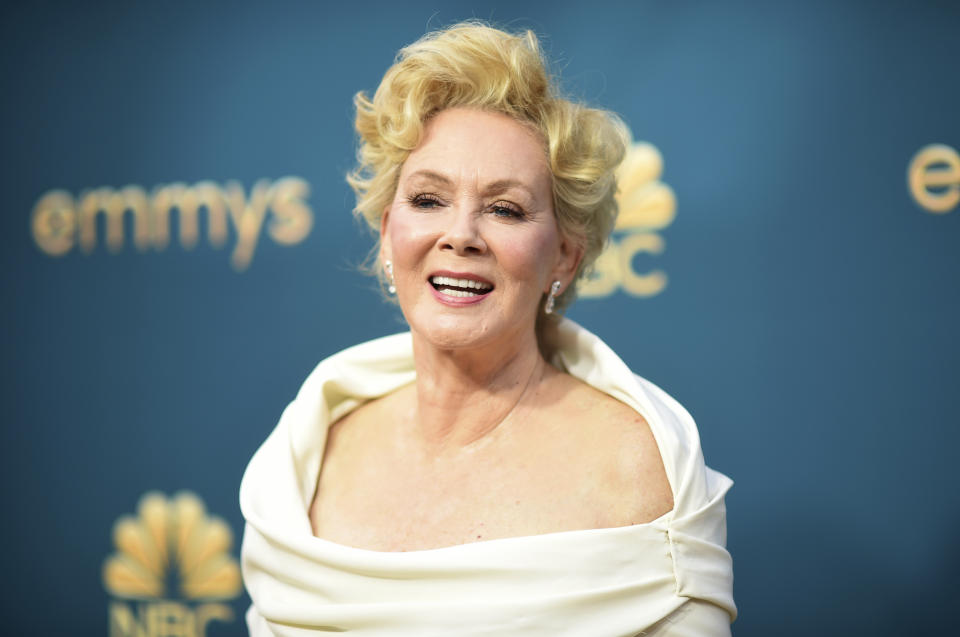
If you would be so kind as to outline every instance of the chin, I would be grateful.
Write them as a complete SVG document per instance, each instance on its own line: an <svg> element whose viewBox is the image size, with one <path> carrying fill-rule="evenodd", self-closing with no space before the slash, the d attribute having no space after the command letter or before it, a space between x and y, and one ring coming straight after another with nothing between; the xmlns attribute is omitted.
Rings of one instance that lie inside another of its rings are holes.
<svg viewBox="0 0 960 637"><path fill-rule="evenodd" d="M526 331L533 335L535 331L533 318L526 316L485 315L481 316L476 313L460 311L447 312L441 311L426 312L407 318L412 330L422 340L439 349L456 350L465 350L493 346L515 346L515 342ZM517 326L529 323L529 330L519 330Z"/></svg>
<svg viewBox="0 0 960 637"><path fill-rule="evenodd" d="M492 340L490 327L483 322L456 317L433 317L432 320L419 322L411 325L412 331L436 348L443 349L471 349L488 345Z"/></svg>

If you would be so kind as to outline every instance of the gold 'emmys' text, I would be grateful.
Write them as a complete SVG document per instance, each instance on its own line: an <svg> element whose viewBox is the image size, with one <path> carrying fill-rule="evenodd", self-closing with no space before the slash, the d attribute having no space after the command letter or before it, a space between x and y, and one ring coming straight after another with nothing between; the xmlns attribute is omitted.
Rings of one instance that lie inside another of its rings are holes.
<svg viewBox="0 0 960 637"><path fill-rule="evenodd" d="M229 261L235 270L242 271L249 267L261 236L265 233L279 245L292 245L303 241L312 229L313 213L306 201L310 192L309 183L298 177L287 177L276 180L260 180L246 193L242 185L236 182L228 182L222 186L209 181L188 185L181 183L158 186L149 193L141 186L131 185L118 189L103 187L85 191L76 197L64 190L51 190L40 197L31 214L31 230L34 241L41 251L51 256L66 255L78 247L83 254L91 254L98 245L98 219L104 219L106 248L113 253L123 250L127 235L131 237L137 251L164 250L170 245L173 213L178 215L178 241L183 248L192 250L198 243L201 232L200 213L205 212L208 243L216 249L226 246L232 227L235 241Z"/></svg>

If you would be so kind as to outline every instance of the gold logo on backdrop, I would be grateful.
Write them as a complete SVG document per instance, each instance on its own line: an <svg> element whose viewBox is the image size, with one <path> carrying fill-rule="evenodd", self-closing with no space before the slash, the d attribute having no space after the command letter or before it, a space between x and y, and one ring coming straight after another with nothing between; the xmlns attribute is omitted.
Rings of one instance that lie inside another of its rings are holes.
<svg viewBox="0 0 960 637"><path fill-rule="evenodd" d="M103 582L106 590L115 598L108 607L110 637L203 637L210 621L231 622L235 618L232 609L221 601L238 597L242 587L238 563L229 553L232 543L232 532L223 520L208 515L202 500L191 492L182 492L169 499L159 492L149 492L140 499L137 516L122 516L114 524L113 537L117 552L106 559L103 568Z"/></svg>
<svg viewBox="0 0 960 637"><path fill-rule="evenodd" d="M259 180L247 194L239 183L229 182L222 186L207 180L190 186L180 183L158 186L149 194L140 186L133 185L118 189L104 187L86 191L75 197L64 190L53 190L40 197L32 212L31 231L37 246L49 256L63 256L78 246L83 253L90 254L97 245L98 218L105 217L107 249L115 253L124 248L126 219L130 220L134 246L141 252L151 249L161 251L167 248L170 242L172 212L177 211L179 224L179 243L185 250L197 246L200 232L200 210L206 211L207 238L211 246L221 249L228 240L228 225L234 229L235 242L230 260L234 270L243 271L250 265L257 244L264 230L276 242L282 245L293 245L305 239L313 226L313 213L305 201L311 189L306 181L297 177L286 177L275 181Z"/></svg>
<svg viewBox="0 0 960 637"><path fill-rule="evenodd" d="M917 204L930 212L943 214L952 211L960 202L960 153L948 146L941 144L932 144L923 148L914 156L909 165L907 174L909 190Z"/></svg>
<svg viewBox="0 0 960 637"><path fill-rule="evenodd" d="M612 295L619 289L632 296L649 297L661 293L667 285L667 274L659 269L639 273L634 266L635 256L642 254L656 256L662 254L665 248L664 239L656 232L670 225L675 217L676 201L672 189L659 181L663 166L662 157L655 147L647 143L637 143L631 146L617 173L619 188L617 198L620 210L613 234L607 247L597 260L591 275L579 288L579 296L596 298Z"/></svg>

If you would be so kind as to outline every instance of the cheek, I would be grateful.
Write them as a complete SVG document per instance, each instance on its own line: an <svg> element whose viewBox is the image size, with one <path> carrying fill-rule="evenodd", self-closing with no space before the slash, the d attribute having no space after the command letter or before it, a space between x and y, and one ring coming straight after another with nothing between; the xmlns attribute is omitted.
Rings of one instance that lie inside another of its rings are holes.
<svg viewBox="0 0 960 637"><path fill-rule="evenodd" d="M552 233L536 233L521 242L507 242L502 248L500 258L504 263L509 262L516 276L539 286L547 277L551 271L556 260L559 247L559 242L556 235Z"/></svg>
<svg viewBox="0 0 960 637"><path fill-rule="evenodd" d="M433 243L433 232L422 223L415 223L409 215L401 213L391 217L388 231L389 235L393 260L397 264L404 264L408 265L421 256Z"/></svg>

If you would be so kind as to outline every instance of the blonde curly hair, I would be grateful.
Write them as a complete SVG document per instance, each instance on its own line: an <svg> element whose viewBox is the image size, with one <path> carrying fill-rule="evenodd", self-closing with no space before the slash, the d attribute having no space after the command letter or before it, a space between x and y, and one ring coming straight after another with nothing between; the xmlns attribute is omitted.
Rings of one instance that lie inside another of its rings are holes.
<svg viewBox="0 0 960 637"><path fill-rule="evenodd" d="M602 251L617 217L615 170L623 159L631 136L623 121L613 112L588 107L561 97L541 52L537 36L531 31L513 34L470 20L430 33L399 51L395 63L387 70L372 100L362 91L355 96L356 115L355 128L359 136L358 165L346 178L356 195L355 214L363 218L375 232L379 232L382 214L395 197L400 169L410 152L419 145L426 121L440 110L456 107L466 107L506 114L533 127L543 138L552 179L554 211L560 232L584 251L575 281L583 277ZM572 283L556 301L557 310L561 310L574 300L577 287ZM377 262L371 269L382 277L382 269Z"/></svg>

